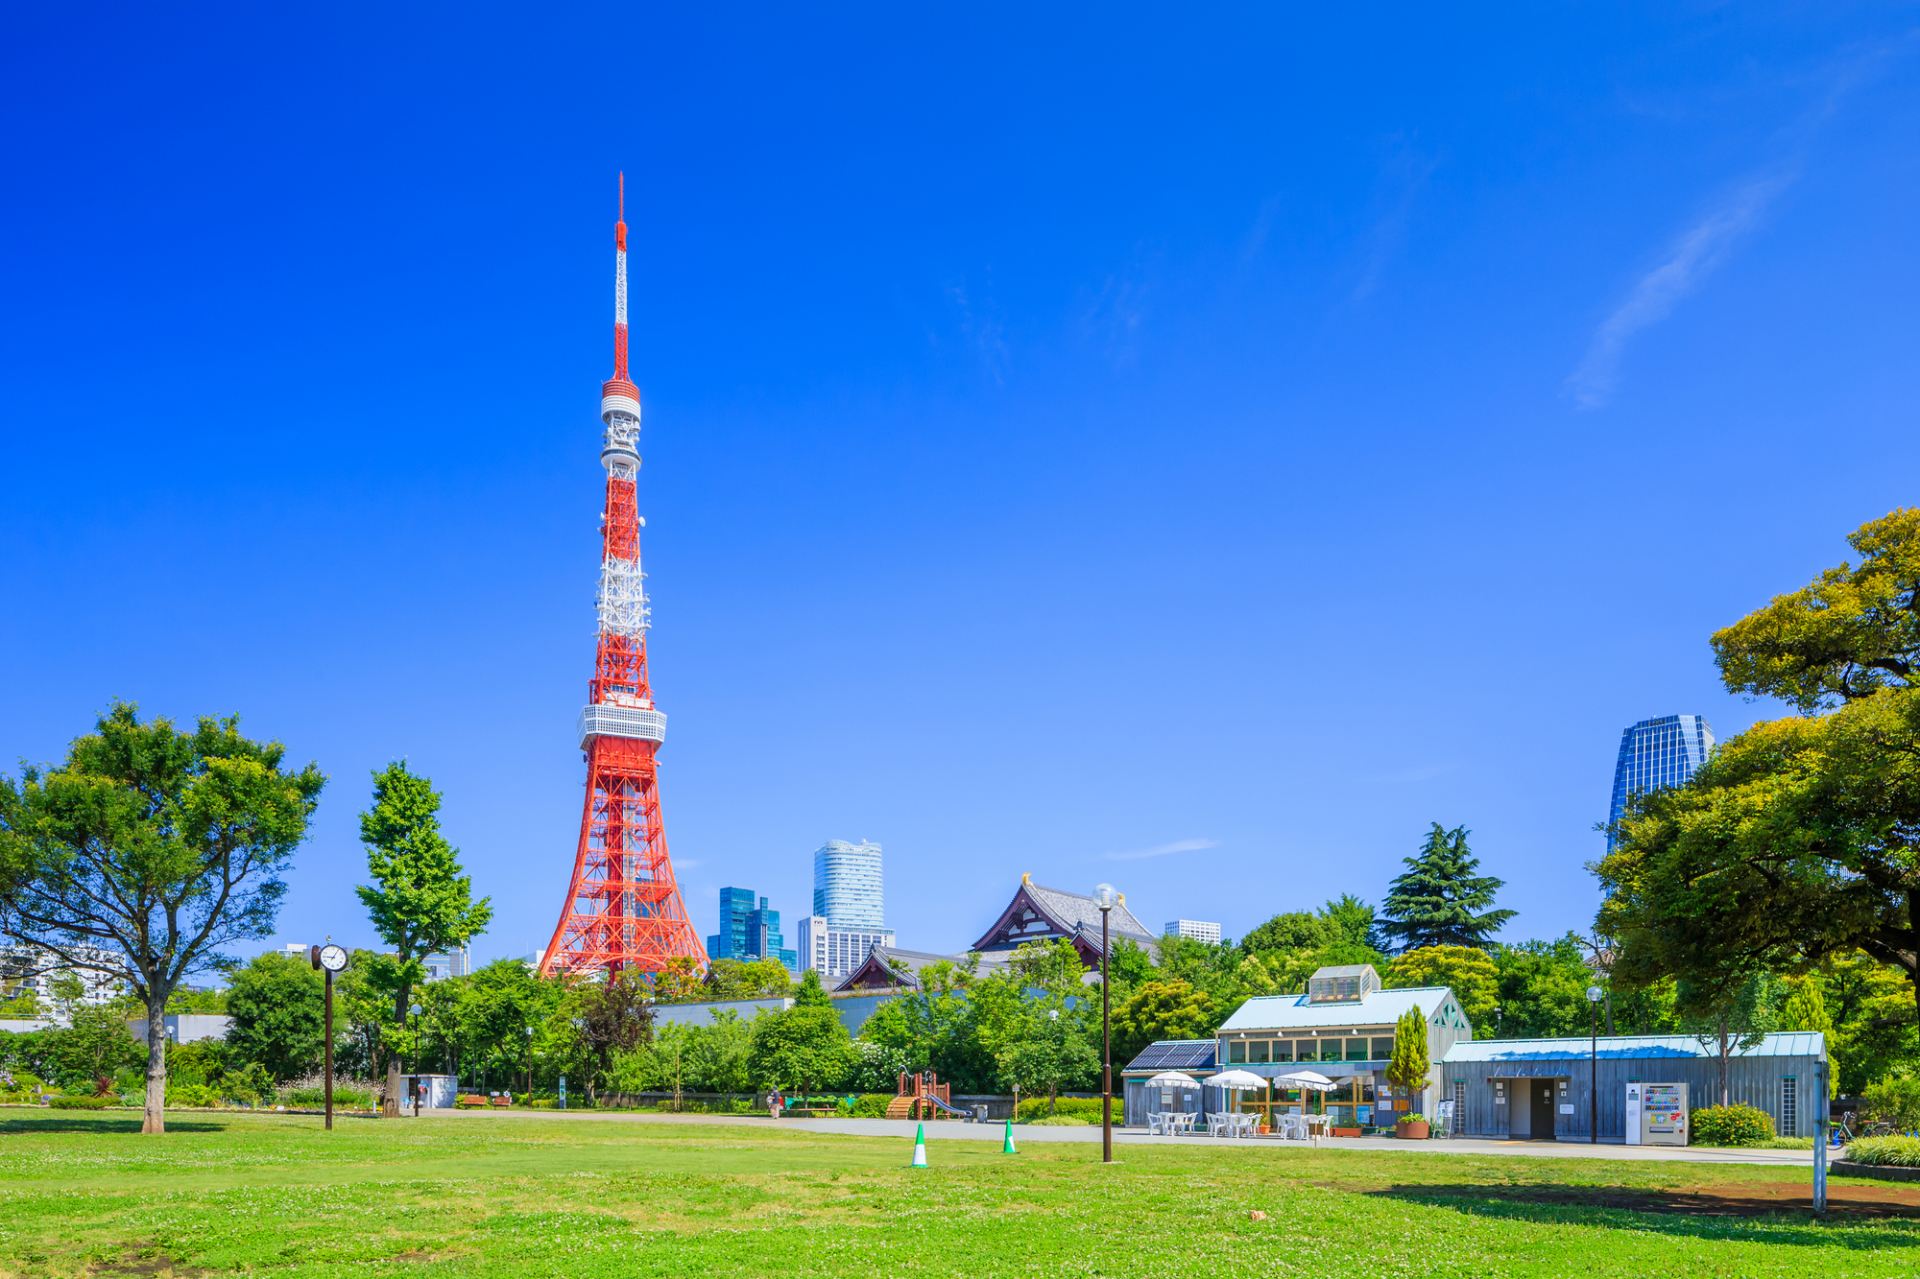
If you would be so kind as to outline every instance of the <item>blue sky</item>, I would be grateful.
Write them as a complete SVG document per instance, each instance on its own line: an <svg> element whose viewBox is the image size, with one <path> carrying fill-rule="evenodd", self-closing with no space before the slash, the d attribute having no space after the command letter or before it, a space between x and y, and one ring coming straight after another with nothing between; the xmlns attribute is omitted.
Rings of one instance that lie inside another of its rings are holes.
<svg viewBox="0 0 1920 1279"><path fill-rule="evenodd" d="M1778 709L1729 697L1717 683L1706 636L1842 556L1850 528L1914 500L1920 13L1912 6L1562 6L1524 18L1405 9L1340 20L1270 7L1033 12L1033 6L672 12L375 8L19 11L0 50L9 197L0 203L0 535L9 551L0 644L0 760L51 760L116 695L173 717L232 711L332 777L281 919L282 940L368 940L355 821L377 766L403 755L445 789L447 828L497 913L482 958L543 945L561 906L584 776L572 733L592 661L600 382L609 372L614 172L626 169L656 691L671 724L661 780L670 842L702 933L723 883L754 887L797 916L823 838L884 843L891 919L904 946L962 948L990 921L1023 871L1062 888L1114 881L1144 919L1219 918L1230 934L1346 890L1376 900L1431 820L1467 825L1524 938L1586 925L1619 731L1644 716L1699 711L1723 737Z"/></svg>

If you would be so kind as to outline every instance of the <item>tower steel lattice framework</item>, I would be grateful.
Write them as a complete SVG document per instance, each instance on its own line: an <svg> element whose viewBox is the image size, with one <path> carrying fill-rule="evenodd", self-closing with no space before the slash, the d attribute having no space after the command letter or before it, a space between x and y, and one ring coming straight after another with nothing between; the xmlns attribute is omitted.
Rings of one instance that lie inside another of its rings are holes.
<svg viewBox="0 0 1920 1279"><path fill-rule="evenodd" d="M641 567L636 489L641 408L638 389L629 377L623 174L616 234L615 355L613 377L603 384L601 414L605 429L601 461L606 471L602 568L598 596L598 641L589 699L579 718L579 738L588 768L584 807L572 876L558 923L540 963L540 972L660 972L672 958L687 958L704 967L707 955L689 917L670 862L659 801L656 755L665 738L665 716L653 704L648 672L646 639L651 617Z"/></svg>

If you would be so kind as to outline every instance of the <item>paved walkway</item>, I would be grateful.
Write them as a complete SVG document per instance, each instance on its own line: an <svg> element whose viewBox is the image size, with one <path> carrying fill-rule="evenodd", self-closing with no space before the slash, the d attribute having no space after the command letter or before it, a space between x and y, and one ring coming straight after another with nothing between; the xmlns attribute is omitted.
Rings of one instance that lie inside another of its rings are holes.
<svg viewBox="0 0 1920 1279"><path fill-rule="evenodd" d="M1520 1157L1595 1158L1619 1160L1799 1166L1812 1167L1812 1150L1731 1149L1704 1147L1631 1146L1602 1143L1469 1139L1411 1142L1388 1138L1323 1139L1321 1150L1369 1150L1432 1155L1504 1155ZM775 1122L764 1117L577 1111L495 1109L469 1111L427 1110L427 1118L480 1116L507 1121L527 1119L679 1125L773 1126ZM782 1130L894 1139L910 1143L917 1125L914 1121L877 1119L783 1119L776 1122ZM1198 1145L1249 1151L1304 1148L1302 1143L1267 1139L1228 1140L1204 1136L1152 1137L1140 1129L1115 1128L1116 1144ZM1019 1143L1062 1142L1098 1143L1102 1134L1099 1126L1018 1126L1015 1131ZM1003 1123L974 1124L956 1121L932 1121L927 1124L928 1140L1002 1141Z"/></svg>

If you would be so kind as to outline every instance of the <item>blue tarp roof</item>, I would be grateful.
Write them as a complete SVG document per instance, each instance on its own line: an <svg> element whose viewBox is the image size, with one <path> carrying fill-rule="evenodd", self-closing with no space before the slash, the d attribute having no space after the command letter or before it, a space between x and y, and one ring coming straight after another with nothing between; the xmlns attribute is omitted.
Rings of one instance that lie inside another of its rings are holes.
<svg viewBox="0 0 1920 1279"><path fill-rule="evenodd" d="M1442 1064L1569 1060L1587 1060L1594 1049L1590 1037L1459 1041L1441 1058ZM1683 1036L1601 1036L1596 1043L1599 1059L1717 1058L1717 1041ZM1817 1032L1783 1032L1766 1034L1758 1045L1742 1050L1736 1041L1732 1055L1742 1057L1820 1057L1825 1055L1824 1036Z"/></svg>

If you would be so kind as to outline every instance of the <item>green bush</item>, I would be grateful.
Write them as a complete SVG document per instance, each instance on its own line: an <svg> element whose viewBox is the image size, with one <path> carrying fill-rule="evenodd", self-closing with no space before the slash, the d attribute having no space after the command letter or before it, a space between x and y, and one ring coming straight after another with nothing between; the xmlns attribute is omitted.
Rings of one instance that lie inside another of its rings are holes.
<svg viewBox="0 0 1920 1279"><path fill-rule="evenodd" d="M1856 1139L1846 1148L1845 1157L1848 1161L1867 1165L1920 1168L1920 1138L1903 1136Z"/></svg>
<svg viewBox="0 0 1920 1279"><path fill-rule="evenodd" d="M1773 1121L1766 1112L1741 1102L1725 1106L1710 1106L1694 1110L1691 1115L1691 1142L1696 1145L1730 1147L1758 1146L1777 1137Z"/></svg>
<svg viewBox="0 0 1920 1279"><path fill-rule="evenodd" d="M1865 1119L1890 1123L1903 1132L1920 1131L1920 1075L1884 1079L1867 1087L1861 1092L1862 1114Z"/></svg>
<svg viewBox="0 0 1920 1279"><path fill-rule="evenodd" d="M166 1089L165 1104L168 1108L185 1107L201 1108L218 1106L222 1101L217 1090L205 1084L189 1083L177 1083L170 1080Z"/></svg>
<svg viewBox="0 0 1920 1279"><path fill-rule="evenodd" d="M890 1104L894 1099L894 1094L870 1093L856 1096L850 1106L842 1102L842 1110L847 1116L857 1118L877 1118L884 1117Z"/></svg>
<svg viewBox="0 0 1920 1279"><path fill-rule="evenodd" d="M1024 1122L1034 1126L1064 1126L1084 1127L1098 1124L1100 1120L1098 1116L1089 1117L1077 1114L1060 1113L1050 1116L1044 1116Z"/></svg>
<svg viewBox="0 0 1920 1279"><path fill-rule="evenodd" d="M279 1095L280 1104L292 1107L309 1108L323 1107L325 1103L325 1091L323 1086L300 1086L283 1089ZM373 1105L373 1094L368 1090L342 1086L335 1086L333 1097L335 1109L370 1109Z"/></svg>
<svg viewBox="0 0 1920 1279"><path fill-rule="evenodd" d="M1050 1115L1080 1117L1081 1122L1100 1123L1102 1111L1102 1100L1098 1098L1060 1098L1052 1109L1047 1098L1022 1099L1016 1111L1015 1121L1022 1123L1035 1122ZM1112 1121L1117 1127L1124 1123L1124 1109L1122 1097L1115 1095L1112 1106Z"/></svg>
<svg viewBox="0 0 1920 1279"><path fill-rule="evenodd" d="M118 1098L109 1096L79 1096L67 1095L51 1097L48 1104L52 1109L75 1110L101 1110L118 1104Z"/></svg>

